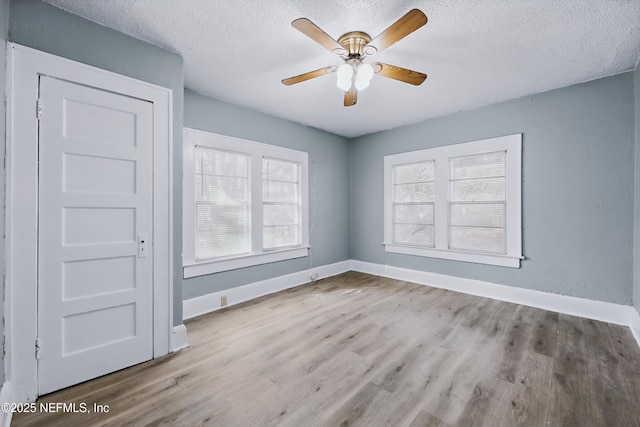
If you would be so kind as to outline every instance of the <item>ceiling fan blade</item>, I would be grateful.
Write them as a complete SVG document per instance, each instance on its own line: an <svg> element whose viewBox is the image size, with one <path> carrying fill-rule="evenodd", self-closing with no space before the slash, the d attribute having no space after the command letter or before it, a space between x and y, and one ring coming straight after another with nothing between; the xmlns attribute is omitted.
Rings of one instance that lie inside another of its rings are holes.
<svg viewBox="0 0 640 427"><path fill-rule="evenodd" d="M333 66L327 67L312 71L299 75L281 80L284 85L291 85L295 84L318 77L331 73L336 71L337 67Z"/></svg>
<svg viewBox="0 0 640 427"><path fill-rule="evenodd" d="M292 21L291 25L298 30L330 51L341 55L347 52L340 44L307 18L300 18Z"/></svg>
<svg viewBox="0 0 640 427"><path fill-rule="evenodd" d="M419 85L423 83L427 77L426 74L400 67L383 63L376 62L372 64L375 72L382 76L400 81L414 85Z"/></svg>
<svg viewBox="0 0 640 427"><path fill-rule="evenodd" d="M385 49L413 32L427 23L427 18L425 14L418 9L413 9L406 14L372 40L367 46L372 46L379 52Z"/></svg>
<svg viewBox="0 0 640 427"><path fill-rule="evenodd" d="M355 105L357 102L357 88L353 87L347 92L345 92L344 101L344 106L346 107Z"/></svg>

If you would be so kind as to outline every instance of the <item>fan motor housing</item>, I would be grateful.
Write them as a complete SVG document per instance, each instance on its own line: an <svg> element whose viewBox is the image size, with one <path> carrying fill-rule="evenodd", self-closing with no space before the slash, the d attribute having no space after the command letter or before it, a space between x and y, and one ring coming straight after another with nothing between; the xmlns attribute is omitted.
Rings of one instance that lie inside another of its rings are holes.
<svg viewBox="0 0 640 427"><path fill-rule="evenodd" d="M348 58L359 58L365 55L365 47L370 43L372 39L369 35L363 32L357 31L352 31L354 32L349 32L341 36L337 41L347 52L345 56Z"/></svg>

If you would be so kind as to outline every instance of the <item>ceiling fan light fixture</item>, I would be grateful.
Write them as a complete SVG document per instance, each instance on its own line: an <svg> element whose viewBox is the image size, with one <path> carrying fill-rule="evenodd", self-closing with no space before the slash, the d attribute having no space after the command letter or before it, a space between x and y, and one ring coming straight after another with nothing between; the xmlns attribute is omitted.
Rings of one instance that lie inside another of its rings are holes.
<svg viewBox="0 0 640 427"><path fill-rule="evenodd" d="M352 31L344 34L336 40L307 18L299 18L290 23L293 27L325 48L341 57L345 61L340 67L330 66L281 80L284 85L291 85L302 82L331 73L336 72L337 78L337 87L344 92L344 107L356 105L358 92L368 87L374 74L417 86L423 83L427 76L423 73L388 64L378 62L371 64L364 64L363 60L368 56L381 52L426 24L428 19L424 13L418 9L412 9L373 39L367 33L360 31Z"/></svg>
<svg viewBox="0 0 640 427"><path fill-rule="evenodd" d="M355 86L358 91L360 91L368 87L372 78L374 74L374 70L371 64L366 63L362 63L357 67L356 71Z"/></svg>
<svg viewBox="0 0 640 427"><path fill-rule="evenodd" d="M346 63L340 66L336 72L337 76L337 86L345 92L350 90L352 82L354 71L353 67L350 64Z"/></svg>

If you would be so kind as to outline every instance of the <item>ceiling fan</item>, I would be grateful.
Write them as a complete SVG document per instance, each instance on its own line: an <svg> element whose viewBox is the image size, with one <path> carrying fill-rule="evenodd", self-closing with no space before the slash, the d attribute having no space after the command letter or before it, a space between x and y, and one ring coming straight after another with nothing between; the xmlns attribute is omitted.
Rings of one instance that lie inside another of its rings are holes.
<svg viewBox="0 0 640 427"><path fill-rule="evenodd" d="M344 106L356 105L358 92L366 88L375 73L385 77L415 85L419 85L427 78L426 74L388 64L377 62L371 64L363 62L364 58L380 52L418 29L427 23L427 17L423 12L417 9L413 9L406 14L373 39L366 33L359 31L349 32L343 35L336 41L307 18L300 18L293 21L291 25L307 36L342 58L345 62L340 66L329 66L282 80L284 85L292 85L331 73L336 72L337 76L337 86L345 91Z"/></svg>

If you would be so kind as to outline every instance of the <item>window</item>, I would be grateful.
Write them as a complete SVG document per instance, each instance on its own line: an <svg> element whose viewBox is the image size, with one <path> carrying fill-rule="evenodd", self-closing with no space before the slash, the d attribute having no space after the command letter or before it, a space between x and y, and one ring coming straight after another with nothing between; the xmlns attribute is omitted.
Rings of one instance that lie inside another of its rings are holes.
<svg viewBox="0 0 640 427"><path fill-rule="evenodd" d="M195 146L195 206L196 260L204 260L250 253L251 248L249 182L249 172L250 156L245 154L222 151L203 146Z"/></svg>
<svg viewBox="0 0 640 427"><path fill-rule="evenodd" d="M385 185L385 250L390 252L519 268L522 256L521 239L521 134L497 138L386 156L384 161Z"/></svg>
<svg viewBox="0 0 640 427"><path fill-rule="evenodd" d="M502 254L506 254L506 247L504 222L506 201L505 186L506 182L505 169L505 151L454 158L449 160L450 181L449 220L448 224L450 237L449 248L458 250Z"/></svg>
<svg viewBox="0 0 640 427"><path fill-rule="evenodd" d="M185 278L283 260L308 256L308 222L307 153L289 149L186 128L184 134L185 147L184 160L184 250L183 261Z"/></svg>
<svg viewBox="0 0 640 427"><path fill-rule="evenodd" d="M263 246L265 250L296 246L300 244L300 182L299 163L274 159L264 158L263 163Z"/></svg>
<svg viewBox="0 0 640 427"><path fill-rule="evenodd" d="M428 161L410 164L405 164L393 166L393 239L394 243L411 245L416 244L430 247L434 247L434 161Z"/></svg>

